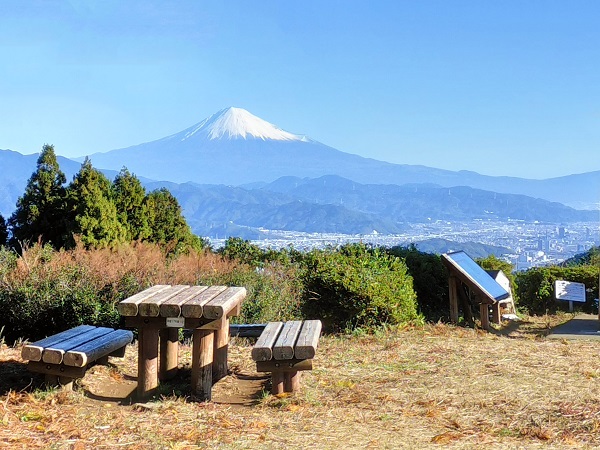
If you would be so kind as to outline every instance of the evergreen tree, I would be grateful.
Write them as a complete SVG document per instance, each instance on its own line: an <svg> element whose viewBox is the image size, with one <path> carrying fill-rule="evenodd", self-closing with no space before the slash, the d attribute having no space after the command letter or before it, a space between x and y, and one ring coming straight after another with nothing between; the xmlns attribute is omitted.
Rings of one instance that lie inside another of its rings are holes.
<svg viewBox="0 0 600 450"><path fill-rule="evenodd" d="M82 243L87 247L105 247L125 240L125 229L118 219L116 206L112 197L112 184L101 172L93 168L90 160L87 157L68 188L69 203L74 221L73 233L81 238Z"/></svg>
<svg viewBox="0 0 600 450"><path fill-rule="evenodd" d="M116 177L113 184L114 199L117 210L119 220L126 230L126 236L128 241L135 240L143 240L149 237L151 233L148 221L147 207L145 202L146 192L138 178L132 174L124 167Z"/></svg>
<svg viewBox="0 0 600 450"><path fill-rule="evenodd" d="M54 150L52 145L45 144L37 161L37 168L28 181L24 194L17 200L17 208L8 221L12 234L11 244L16 247L25 242L33 243L39 241L43 243L50 243L56 248L62 248L69 241L68 222L65 212L65 189L63 185L66 181L66 177L59 167Z"/></svg>
<svg viewBox="0 0 600 450"><path fill-rule="evenodd" d="M149 241L164 245L168 245L173 252L178 252L190 248L190 247L199 250L206 246L205 241L193 234L182 214L182 210L176 198L165 188L161 188L148 194L146 201L150 231Z"/></svg>
<svg viewBox="0 0 600 450"><path fill-rule="evenodd" d="M8 233L7 224L3 216L0 213L0 246L5 246L8 241Z"/></svg>

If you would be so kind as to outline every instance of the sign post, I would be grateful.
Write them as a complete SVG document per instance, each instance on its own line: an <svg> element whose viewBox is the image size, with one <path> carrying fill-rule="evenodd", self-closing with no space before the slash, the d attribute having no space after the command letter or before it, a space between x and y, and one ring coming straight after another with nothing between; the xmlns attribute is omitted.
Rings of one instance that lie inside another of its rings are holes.
<svg viewBox="0 0 600 450"><path fill-rule="evenodd" d="M556 300L569 301L569 311L572 312L573 310L573 302L586 303L586 292L584 283L571 282L560 280L555 280L555 296Z"/></svg>

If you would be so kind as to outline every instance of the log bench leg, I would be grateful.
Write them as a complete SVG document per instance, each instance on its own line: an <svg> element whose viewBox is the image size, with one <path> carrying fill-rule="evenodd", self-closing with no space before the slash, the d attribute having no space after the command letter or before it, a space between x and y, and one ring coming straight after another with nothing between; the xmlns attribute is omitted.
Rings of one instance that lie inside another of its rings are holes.
<svg viewBox="0 0 600 450"><path fill-rule="evenodd" d="M160 330L160 367L159 380L165 380L173 378L177 374L178 368L179 331L179 328L168 328Z"/></svg>
<svg viewBox="0 0 600 450"><path fill-rule="evenodd" d="M274 395L285 393L292 393L298 391L300 387L301 373L300 371L295 371L289 372L272 372L272 386L271 393Z"/></svg>
<svg viewBox="0 0 600 450"><path fill-rule="evenodd" d="M285 372L284 377L284 392L296 392L300 386L301 372L298 371L294 372Z"/></svg>
<svg viewBox="0 0 600 450"><path fill-rule="evenodd" d="M192 390L194 395L201 401L210 401L212 388L212 376L214 345L214 331L200 328L196 328L193 332L192 363Z"/></svg>
<svg viewBox="0 0 600 450"><path fill-rule="evenodd" d="M137 391L138 397L143 398L156 392L158 385L158 356L159 334L159 329L151 328L139 328L138 355L138 382Z"/></svg>
<svg viewBox="0 0 600 450"><path fill-rule="evenodd" d="M48 386L53 387L60 386L63 391L73 391L73 383L74 379L70 377L61 376L46 374L45 377L45 382Z"/></svg>
<svg viewBox="0 0 600 450"><path fill-rule="evenodd" d="M213 377L213 383L228 375L228 361L229 327L229 320L225 318L223 325L220 329L215 331L214 344L213 371L212 375Z"/></svg>
<svg viewBox="0 0 600 450"><path fill-rule="evenodd" d="M282 372L272 372L272 386L271 393L274 395L282 394L285 392L284 385L285 387L284 378L284 373Z"/></svg>

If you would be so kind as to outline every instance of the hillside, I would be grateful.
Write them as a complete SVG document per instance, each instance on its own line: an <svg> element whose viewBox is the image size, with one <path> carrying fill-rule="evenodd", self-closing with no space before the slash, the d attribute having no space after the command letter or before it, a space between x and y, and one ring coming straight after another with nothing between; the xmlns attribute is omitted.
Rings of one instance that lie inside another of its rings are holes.
<svg viewBox="0 0 600 450"><path fill-rule="evenodd" d="M195 232L204 236L222 237L233 230L246 239L255 239L261 235L260 229L353 234L369 234L375 231L381 234L402 233L406 223L420 223L439 220L452 221L469 221L475 219L505 220L512 219L528 221L571 222L596 220L597 213L590 211L578 211L563 205L520 195L500 194L466 187L444 188L434 185L363 185L334 175L317 179L301 179L293 177L284 177L272 183L246 188L221 185L208 185L164 183L149 183L145 185L150 189L165 186L177 197L183 208L187 219Z"/></svg>
<svg viewBox="0 0 600 450"><path fill-rule="evenodd" d="M188 395L191 347L181 345L180 360L184 368L176 378L163 384L155 402L137 403L129 394L135 390L137 346L129 346L125 358L111 358L110 366L98 366L88 371L77 392L67 394L42 388L43 377L30 375L20 359L20 349L0 344L0 401L3 406L3 425L0 429L0 444L10 448L93 448L100 443L108 448L235 448L258 449L270 448L305 449L308 443L315 448L337 448L342 441L346 447L407 449L424 448L464 449L481 448L596 448L600 445L597 376L600 371L596 342L544 340L548 330L560 317L526 318L516 327L509 326L490 334L439 324L369 335L322 336L313 370L303 374L301 391L295 395L276 397L264 393L268 388L268 374L257 373L250 357L250 345L234 338L229 346L230 374L214 385L212 403L195 403ZM468 380L484 380L491 387L484 396Z"/></svg>
<svg viewBox="0 0 600 450"><path fill-rule="evenodd" d="M406 230L406 224L433 221L507 220L512 219L528 221L559 222L596 221L597 213L590 211L579 211L564 205L521 195L503 194L462 186L446 188L436 184L363 184L333 174L316 178L282 177L270 183L256 183L243 186L213 185L190 183L157 182L141 178L147 190L166 187L176 196L193 231L198 235L212 237L238 236L247 239L260 239L263 235L262 229L305 232L353 234L398 234ZM35 169L37 155L22 155L16 152L1 150L0 161L7 170L0 173L0 211L7 219L14 209L18 198L24 191L27 180ZM78 162L59 157L60 166L70 181L81 166ZM107 177L114 179L117 171L103 170Z"/></svg>
<svg viewBox="0 0 600 450"><path fill-rule="evenodd" d="M511 253L514 251L505 247L489 245L475 242L456 242L439 238L433 238L417 242L416 246L419 251L438 255L441 254L461 250L466 252L472 259L484 258L490 255L500 256Z"/></svg>

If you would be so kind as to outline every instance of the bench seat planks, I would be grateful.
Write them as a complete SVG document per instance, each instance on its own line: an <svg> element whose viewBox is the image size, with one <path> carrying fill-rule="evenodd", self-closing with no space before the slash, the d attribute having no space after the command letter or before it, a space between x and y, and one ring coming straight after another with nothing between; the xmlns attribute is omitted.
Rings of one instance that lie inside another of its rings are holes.
<svg viewBox="0 0 600 450"><path fill-rule="evenodd" d="M111 328L82 325L38 341L22 351L22 358L28 361L28 369L33 372L43 373L46 377L46 383L54 385L59 384L68 390L72 389L74 379L83 377L88 367L95 362L108 362L108 356L124 356L125 346L133 341L133 332L126 330L115 330Z"/></svg>
<svg viewBox="0 0 600 450"><path fill-rule="evenodd" d="M23 360L34 361L41 361L44 348L58 344L63 341L96 328L94 326L88 325L80 325L80 326L64 331L46 338L24 346L21 355Z"/></svg>
<svg viewBox="0 0 600 450"><path fill-rule="evenodd" d="M301 371L312 370L312 364L317 348L322 326L320 320L310 320L306 321L268 322L264 328L251 352L251 356L256 363L257 372L272 372L272 394L279 394L286 392L294 392L299 388Z"/></svg>

